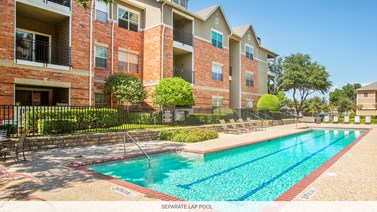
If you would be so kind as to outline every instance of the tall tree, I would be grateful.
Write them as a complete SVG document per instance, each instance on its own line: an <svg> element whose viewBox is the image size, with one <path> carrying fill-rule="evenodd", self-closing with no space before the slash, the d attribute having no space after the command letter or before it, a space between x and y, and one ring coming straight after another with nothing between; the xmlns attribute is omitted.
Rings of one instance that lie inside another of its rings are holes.
<svg viewBox="0 0 377 212"><path fill-rule="evenodd" d="M356 90L362 87L360 83L356 83L354 84L348 84L342 87L342 89L336 89L332 92L331 92L329 96L330 98L330 103L337 108L339 112L348 112L350 110L354 110L355 112L357 108L356 103L357 93L356 95ZM349 109L346 111L345 110Z"/></svg>
<svg viewBox="0 0 377 212"><path fill-rule="evenodd" d="M280 86L282 90L287 91L292 90L293 94L294 105L298 116L299 116L303 106L309 95L310 95L316 92L320 92L324 94L328 92L332 85L332 83L329 79L329 73L325 69L325 67L321 65L316 62L312 62L311 57L306 54L298 53L285 57L283 65L284 72L280 78L281 82Z"/></svg>

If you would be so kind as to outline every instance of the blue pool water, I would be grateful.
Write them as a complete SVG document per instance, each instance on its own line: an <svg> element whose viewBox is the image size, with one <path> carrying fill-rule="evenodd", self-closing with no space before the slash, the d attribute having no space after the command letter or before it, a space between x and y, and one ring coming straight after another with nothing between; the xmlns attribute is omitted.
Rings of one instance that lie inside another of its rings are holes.
<svg viewBox="0 0 377 212"><path fill-rule="evenodd" d="M152 156L152 169L149 169L148 159L142 158L89 166L88 168L94 171L120 179L154 190L186 200L197 201L269 201L273 200L304 178L365 132L360 130L314 130L312 131L247 146L207 155L202 155L187 153L171 153Z"/></svg>

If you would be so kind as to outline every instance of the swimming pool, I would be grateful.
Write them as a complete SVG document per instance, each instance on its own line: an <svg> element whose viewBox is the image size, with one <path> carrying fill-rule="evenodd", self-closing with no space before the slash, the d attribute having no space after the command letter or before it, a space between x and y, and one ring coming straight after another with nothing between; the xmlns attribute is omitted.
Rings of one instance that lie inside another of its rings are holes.
<svg viewBox="0 0 377 212"><path fill-rule="evenodd" d="M269 141L205 155L186 153L169 153L151 156L151 170L147 158L140 158L88 166L87 168L93 171L129 182L185 200L196 201L271 201L275 199L304 178L362 135L366 131L360 130L316 130L280 138Z"/></svg>

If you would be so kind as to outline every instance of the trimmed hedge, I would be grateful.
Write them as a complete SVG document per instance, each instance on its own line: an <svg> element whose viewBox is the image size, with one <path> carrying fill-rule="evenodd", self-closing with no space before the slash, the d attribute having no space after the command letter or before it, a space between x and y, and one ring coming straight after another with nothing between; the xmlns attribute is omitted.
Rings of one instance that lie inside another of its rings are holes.
<svg viewBox="0 0 377 212"><path fill-rule="evenodd" d="M97 128L106 128L110 127L119 126L122 124L119 118L120 117L118 111L114 109L96 108L92 108L90 109L73 109L51 110L40 110L30 111L23 114L23 126L29 129L38 129L38 125L44 123L47 121L55 122L55 120L74 120L78 123L74 128L77 130L81 130Z"/></svg>
<svg viewBox="0 0 377 212"><path fill-rule="evenodd" d="M212 130L198 129L184 129L180 130L161 130L159 134L159 139L162 140L168 140L176 142L185 143L195 143L218 138L219 136L217 132Z"/></svg>
<svg viewBox="0 0 377 212"><path fill-rule="evenodd" d="M188 125L192 125L211 124L219 124L221 119L223 119L227 121L230 119L234 119L238 118L236 117L232 114L225 115L211 114L191 114L186 116L186 122Z"/></svg>
<svg viewBox="0 0 377 212"><path fill-rule="evenodd" d="M49 120L43 120L38 123L40 132L48 134L60 134L71 133L77 130L78 128L78 124L76 120L72 119L62 119L64 120L58 119L53 119Z"/></svg>
<svg viewBox="0 0 377 212"><path fill-rule="evenodd" d="M263 109L271 111L280 111L280 103L279 99L275 96L270 94L264 94L259 100L257 106L258 109Z"/></svg>
<svg viewBox="0 0 377 212"><path fill-rule="evenodd" d="M126 123L133 124L160 124L162 121L162 112L158 111L159 112L131 112L126 115Z"/></svg>

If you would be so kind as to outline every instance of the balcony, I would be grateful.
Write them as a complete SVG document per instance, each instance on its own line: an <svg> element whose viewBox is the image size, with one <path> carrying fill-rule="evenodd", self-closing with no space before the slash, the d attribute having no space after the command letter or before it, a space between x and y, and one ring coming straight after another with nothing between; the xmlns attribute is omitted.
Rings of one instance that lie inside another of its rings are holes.
<svg viewBox="0 0 377 212"><path fill-rule="evenodd" d="M179 77L183 79L189 83L194 84L194 72L191 70L179 70L175 69L174 72L174 77Z"/></svg>
<svg viewBox="0 0 377 212"><path fill-rule="evenodd" d="M193 46L193 34L191 33L185 32L184 30L176 28L174 28L173 33L173 37L174 41L175 41L179 42L185 45Z"/></svg>
<svg viewBox="0 0 377 212"><path fill-rule="evenodd" d="M31 36L27 34L26 35L19 32L17 32L15 51L16 52L15 57L16 63L30 65L45 67L54 68L63 68L60 66L69 67L71 64L71 48L68 46L60 46L52 44L46 41L47 37L39 35L34 36L35 39L27 39Z"/></svg>
<svg viewBox="0 0 377 212"><path fill-rule="evenodd" d="M50 2L55 3L60 5L65 6L70 8L71 4L71 0L47 0L47 1L46 3Z"/></svg>

